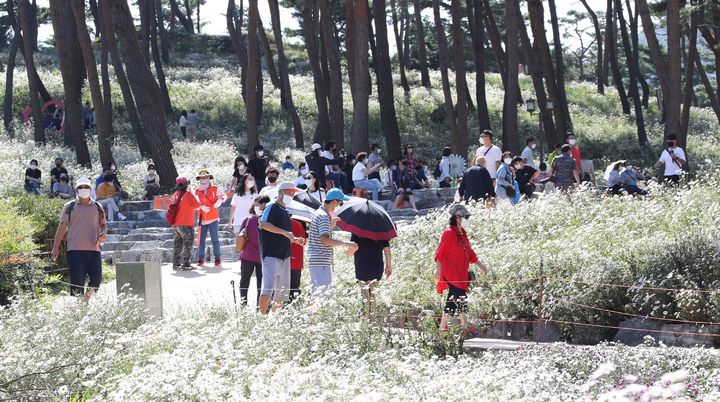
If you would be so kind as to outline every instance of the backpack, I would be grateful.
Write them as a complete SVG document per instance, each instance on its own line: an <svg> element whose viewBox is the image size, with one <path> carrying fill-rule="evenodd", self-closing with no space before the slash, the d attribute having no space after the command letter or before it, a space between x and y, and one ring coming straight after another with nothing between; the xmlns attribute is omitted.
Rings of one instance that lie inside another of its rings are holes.
<svg viewBox="0 0 720 402"><path fill-rule="evenodd" d="M180 203L187 191L180 192L178 191L171 197L170 201L166 215L166 222L172 227L175 223L176 219L179 209Z"/></svg>
<svg viewBox="0 0 720 402"><path fill-rule="evenodd" d="M73 200L68 203L66 208L66 212L68 216L68 224L69 224L71 216L71 214L77 201ZM105 215L104 209L99 203L94 200L91 200L91 203L95 205L98 211L99 216L101 221L102 221L102 219Z"/></svg>

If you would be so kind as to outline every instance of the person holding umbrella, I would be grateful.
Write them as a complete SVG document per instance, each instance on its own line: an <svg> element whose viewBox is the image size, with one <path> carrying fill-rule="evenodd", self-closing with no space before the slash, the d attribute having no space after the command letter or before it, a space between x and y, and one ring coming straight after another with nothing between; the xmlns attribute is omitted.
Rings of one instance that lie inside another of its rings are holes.
<svg viewBox="0 0 720 402"><path fill-rule="evenodd" d="M346 247L348 251L354 253L359 246L355 243L332 239L332 230L339 219L330 217L344 202L351 200L340 189L334 188L327 192L323 205L316 213L309 227L308 234L308 265L311 277L311 293L326 296L332 281L333 256L333 247Z"/></svg>
<svg viewBox="0 0 720 402"><path fill-rule="evenodd" d="M371 319L374 312L375 297L374 294L374 289L378 286L383 274L388 278L392 274L391 253L390 244L388 240L374 240L366 238L353 234L350 241L357 244L358 248L354 255L354 262L356 279L361 288L363 300L367 307L368 315Z"/></svg>
<svg viewBox="0 0 720 402"><path fill-rule="evenodd" d="M478 259L470 244L466 231L469 227L471 215L464 205L457 204L450 208L450 215L449 225L443 233L434 258L436 265L434 276L437 283L437 291L440 295L447 289L447 299L439 328L440 332L447 332L451 317L459 314L460 321L463 328L467 328L467 323L465 315L467 311L467 293L469 289L470 278L469 265L476 264L482 273L487 273L487 269Z"/></svg>
<svg viewBox="0 0 720 402"><path fill-rule="evenodd" d="M285 301L289 300L291 269L291 243L304 244L304 239L293 235L290 216L286 207L292 200L294 195L300 190L291 182L283 182L278 187L278 196L276 201L268 204L264 210L260 222L260 239L262 263L262 287L259 300L260 312L267 315L272 297L274 303L273 312L281 309Z"/></svg>

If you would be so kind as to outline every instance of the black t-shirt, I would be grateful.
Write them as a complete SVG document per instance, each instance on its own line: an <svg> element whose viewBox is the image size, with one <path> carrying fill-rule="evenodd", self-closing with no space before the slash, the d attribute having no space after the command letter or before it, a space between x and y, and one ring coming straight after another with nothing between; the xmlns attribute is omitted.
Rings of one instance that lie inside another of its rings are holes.
<svg viewBox="0 0 720 402"><path fill-rule="evenodd" d="M63 174L68 175L68 171L63 167L57 168L59 167L55 167L51 169L50 174L53 178L54 176L55 181L60 181L60 176Z"/></svg>
<svg viewBox="0 0 720 402"><path fill-rule="evenodd" d="M266 176L267 163L263 158L252 157L248 162L248 171L255 179L257 184L261 183L264 184Z"/></svg>
<svg viewBox="0 0 720 402"><path fill-rule="evenodd" d="M291 246L290 241L287 237L264 230L260 230L260 244L261 242L262 257L273 257L281 259L286 259L291 257ZM287 231L291 231L291 222L290 217L286 209L275 202L271 202L266 208L262 215L261 222L265 222Z"/></svg>
<svg viewBox="0 0 720 402"><path fill-rule="evenodd" d="M359 247L354 256L356 279L362 281L381 280L384 269L383 252L384 248L389 247L389 242L385 240L379 241L359 237L353 234L350 241L357 243Z"/></svg>
<svg viewBox="0 0 720 402"><path fill-rule="evenodd" d="M37 179L41 179L41 170L39 169L32 169L28 168L27 170L26 168L25 176ZM29 184L29 182L27 178L25 180L25 184Z"/></svg>
<svg viewBox="0 0 720 402"><path fill-rule="evenodd" d="M537 170L529 166L524 166L523 168L516 171L516 179L520 187L524 189L529 184L530 180L537 171Z"/></svg>

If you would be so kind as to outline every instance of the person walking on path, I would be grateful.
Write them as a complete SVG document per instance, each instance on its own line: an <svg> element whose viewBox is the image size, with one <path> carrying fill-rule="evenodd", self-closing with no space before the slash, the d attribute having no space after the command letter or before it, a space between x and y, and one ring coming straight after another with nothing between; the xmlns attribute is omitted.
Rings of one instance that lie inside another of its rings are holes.
<svg viewBox="0 0 720 402"><path fill-rule="evenodd" d="M561 155L554 159L552 167L552 173L555 178L554 186L561 191L566 191L578 187L580 182L579 171L575 162L571 155L572 147L568 144L566 144L561 147Z"/></svg>
<svg viewBox="0 0 720 402"><path fill-rule="evenodd" d="M670 184L678 184L683 173L684 169L687 165L687 159L684 151L681 147L677 146L677 136L672 134L667 137L666 143L667 147L664 148L658 161L655 165L657 169L663 169L663 175L665 183Z"/></svg>
<svg viewBox="0 0 720 402"><path fill-rule="evenodd" d="M526 142L526 147L522 150L521 156L524 162L524 165L532 168L536 170L536 166L534 160L533 151L537 146L535 137L529 137Z"/></svg>
<svg viewBox="0 0 720 402"><path fill-rule="evenodd" d="M357 162L353 168L352 175L353 182L355 187L364 189L372 192L372 199L376 202L379 198L379 192L383 187L382 183L377 178L370 179L369 175L379 170L382 165L378 164L371 168L367 167L366 164L368 157L366 152L360 152L356 158Z"/></svg>
<svg viewBox="0 0 720 402"><path fill-rule="evenodd" d="M179 127L184 139L187 139L187 120L188 114L186 110L182 110L179 119Z"/></svg>
<svg viewBox="0 0 720 402"><path fill-rule="evenodd" d="M186 129L187 135L191 143L196 141L199 128L198 128L200 120L201 120L199 116L193 108L187 116L186 121Z"/></svg>
<svg viewBox="0 0 720 402"><path fill-rule="evenodd" d="M452 317L458 315L463 329L467 328L467 323L465 315L467 311L467 295L471 279L469 264L475 264L481 272L487 273L487 269L478 259L470 244L467 234L470 224L470 213L462 204L455 204L450 210L449 226L444 231L434 257L436 264L434 276L437 284L436 291L440 294L447 290L447 299L439 328L440 332L447 332Z"/></svg>
<svg viewBox="0 0 720 402"><path fill-rule="evenodd" d="M170 200L168 214L173 205L177 205L174 218L172 225L174 237L173 246L173 270L181 270L188 271L194 269L190 263L193 244L195 237L195 211L201 205L194 193L190 190L188 178L183 177L176 177L176 190Z"/></svg>
<svg viewBox="0 0 720 402"><path fill-rule="evenodd" d="M257 191L255 187L255 182L253 177L247 174L241 176L234 188L235 190L231 200L230 217L227 226L229 228L233 228L236 235L240 234L242 222L249 216L255 199L257 195Z"/></svg>
<svg viewBox="0 0 720 402"><path fill-rule="evenodd" d="M266 206L270 201L270 198L266 196L260 196L254 200L253 204L248 211L249 215L241 222L239 231L237 236L246 236L246 242L245 246L240 254L240 267L241 271L240 286L240 297L243 304L247 305L248 301L247 298L250 281L254 272L256 278L257 294L256 306L259 305L259 301L263 275L260 252L259 227L259 218L263 213Z"/></svg>
<svg viewBox="0 0 720 402"><path fill-rule="evenodd" d="M266 184L266 171L268 167L268 162L264 158L264 147L260 145L255 146L253 155L250 158L247 165L248 172L254 177L257 189L260 192Z"/></svg>
<svg viewBox="0 0 720 402"><path fill-rule="evenodd" d="M294 195L299 189L291 182L284 182L279 185L277 200L266 205L259 223L262 264L262 283L259 301L260 312L268 315L271 299L274 301L273 312L281 309L284 303L289 300L291 243L304 244L304 239L295 236L291 231L292 227L290 217L285 206L292 201Z"/></svg>
<svg viewBox="0 0 720 402"><path fill-rule="evenodd" d="M458 191L461 198L466 201L472 200L477 201L481 200L485 201L496 196L493 186L493 181L486 167L486 161L484 156L480 156L476 158L475 165L465 171L461 182Z"/></svg>
<svg viewBox="0 0 720 402"><path fill-rule="evenodd" d="M332 273L334 262L333 247L346 247L349 251L354 253L358 247L356 243L332 239L332 230L337 222L337 218L330 218L331 214L345 202L351 200L338 189L331 189L327 194L322 207L318 209L310 225L308 232L308 265L311 277L311 293L319 296L328 295L332 280Z"/></svg>
<svg viewBox="0 0 720 402"><path fill-rule="evenodd" d="M489 130L484 130L480 136L481 147L478 148L476 152L476 156L485 156L486 167L492 179L495 180L497 176L497 169L499 168L502 161L502 152L500 148L493 144L493 133Z"/></svg>
<svg viewBox="0 0 720 402"><path fill-rule="evenodd" d="M65 204L60 215L60 223L55 235L54 244L51 253L51 258L56 261L60 252L60 245L64 239L67 243L67 257L70 274L70 295L75 296L83 296L86 302L98 289L102 279L102 266L100 248L106 237L107 228L104 210L99 204L90 198L92 187L89 179L82 177L77 182L75 188L77 195L76 199ZM86 277L89 277L89 283L86 290L85 284Z"/></svg>
<svg viewBox="0 0 720 402"><path fill-rule="evenodd" d="M214 264L217 268L222 265L221 260L221 250L219 238L219 213L218 209L225 201L227 197L224 191L210 182L213 178L207 169L201 169L196 179L199 183L199 187L194 191L200 202L199 215L200 234L197 265L204 266L205 248L207 234L210 233L214 257Z"/></svg>

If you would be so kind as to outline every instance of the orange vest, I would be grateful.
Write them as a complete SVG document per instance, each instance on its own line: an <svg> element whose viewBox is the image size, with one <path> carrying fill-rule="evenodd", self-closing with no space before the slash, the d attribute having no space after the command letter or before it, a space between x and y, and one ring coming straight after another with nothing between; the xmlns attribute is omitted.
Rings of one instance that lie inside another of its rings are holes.
<svg viewBox="0 0 720 402"><path fill-rule="evenodd" d="M201 206L206 206L211 209L208 213L198 210L200 224L202 225L211 223L219 219L219 210L213 205L221 198L220 189L216 186L211 184L205 191L198 189L194 190ZM224 193L222 193L223 197Z"/></svg>

